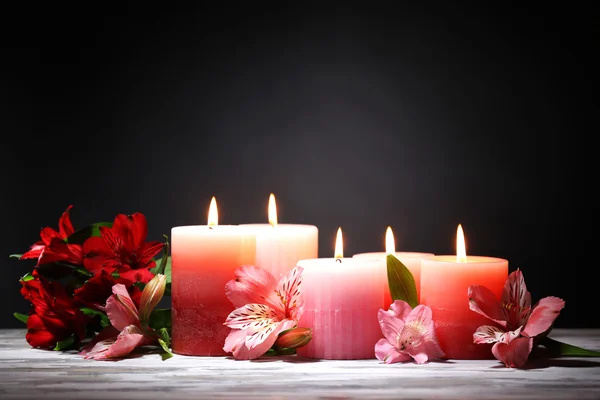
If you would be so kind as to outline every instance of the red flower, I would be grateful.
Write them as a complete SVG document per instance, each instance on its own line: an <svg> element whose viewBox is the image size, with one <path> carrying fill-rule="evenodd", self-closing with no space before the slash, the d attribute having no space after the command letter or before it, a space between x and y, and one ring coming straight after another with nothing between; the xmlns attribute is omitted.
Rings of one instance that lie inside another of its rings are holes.
<svg viewBox="0 0 600 400"><path fill-rule="evenodd" d="M80 287L74 290L74 302L81 307L86 307L103 310L107 299L113 294L112 289L115 284L121 283L125 283L123 279L119 278L114 278L111 274L104 270L89 279ZM141 290L137 287L133 285L128 285L127 289L129 294L137 307L139 305L141 294Z"/></svg>
<svg viewBox="0 0 600 400"><path fill-rule="evenodd" d="M85 241L83 246L85 267L94 274L99 274L102 270L111 273L118 272L121 279L126 285L139 281L145 283L149 282L154 276L148 269L155 266L154 256L163 249L165 244L157 241L145 242L147 235L147 222L145 216L139 212L132 215L119 214L115 219L112 228L100 227L101 237L90 237Z"/></svg>
<svg viewBox="0 0 600 400"><path fill-rule="evenodd" d="M38 259L37 266L58 262L66 262L74 264L83 264L83 257L82 246L75 244L69 244L65 242L65 239L72 235L75 231L71 222L69 212L72 207L71 204L61 216L59 220L59 232L50 227L46 227L42 229L40 234L41 240L30 246L30 250L21 256L20 259Z"/></svg>
<svg viewBox="0 0 600 400"><path fill-rule="evenodd" d="M32 304L32 310L28 318L26 340L33 348L53 348L59 342L66 339L74 333L79 341L85 337L85 326L87 319L75 306L72 299L67 293L64 287L58 282L51 282L41 277L27 281L21 281L22 285L21 292L24 298Z"/></svg>

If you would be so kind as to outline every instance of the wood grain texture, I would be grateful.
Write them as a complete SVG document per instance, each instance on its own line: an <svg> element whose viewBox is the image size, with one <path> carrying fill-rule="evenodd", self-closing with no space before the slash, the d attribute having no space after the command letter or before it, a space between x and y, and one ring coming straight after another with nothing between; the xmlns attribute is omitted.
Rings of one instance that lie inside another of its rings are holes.
<svg viewBox="0 0 600 400"><path fill-rule="evenodd" d="M307 360L292 356L259 359L254 361L236 361L227 357L199 357L177 356L163 362L158 354L148 354L118 361L100 361L86 360L76 354L31 349L25 341L23 330L0 330L0 399L113 399L329 399L580 399L600 399L600 358L535 359L527 370L506 369L495 360L431 362L422 366L411 363L386 365L376 360L339 361ZM555 339L590 349L600 350L600 330L567 330L555 329L550 335Z"/></svg>

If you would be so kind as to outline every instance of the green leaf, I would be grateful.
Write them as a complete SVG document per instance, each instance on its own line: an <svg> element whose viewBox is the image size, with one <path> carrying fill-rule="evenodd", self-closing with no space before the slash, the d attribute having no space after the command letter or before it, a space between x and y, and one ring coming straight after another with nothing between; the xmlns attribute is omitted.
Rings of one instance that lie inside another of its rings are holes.
<svg viewBox="0 0 600 400"><path fill-rule="evenodd" d="M170 350L167 344L162 339L158 339L158 342L163 350L165 350L161 353L161 357L163 361L173 357L173 355Z"/></svg>
<svg viewBox="0 0 600 400"><path fill-rule="evenodd" d="M173 355L170 350L170 338L168 330L166 328L162 328L157 330L157 332L159 335L158 342L163 350L161 354L162 359L163 361L172 357Z"/></svg>
<svg viewBox="0 0 600 400"><path fill-rule="evenodd" d="M15 258L20 259L20 257L24 254L12 254L8 256L10 257L8 258Z"/></svg>
<svg viewBox="0 0 600 400"><path fill-rule="evenodd" d="M393 254L387 254L387 271L389 287L392 300L402 300L406 302L413 308L418 305L418 300L416 286L413 275L408 268L401 263Z"/></svg>
<svg viewBox="0 0 600 400"><path fill-rule="evenodd" d="M75 342L75 338L72 334L71 336L64 340L57 343L54 349L56 351L66 350L72 347L72 346Z"/></svg>
<svg viewBox="0 0 600 400"><path fill-rule="evenodd" d="M555 357L600 357L600 351L590 350L575 346L552 339L548 337L546 337L539 343L548 349L551 354Z"/></svg>
<svg viewBox="0 0 600 400"><path fill-rule="evenodd" d="M100 317L101 325L102 327L106 327L110 325L110 323L107 315L103 312L102 311L86 307L84 307L80 309L84 315L91 316L98 316Z"/></svg>
<svg viewBox="0 0 600 400"><path fill-rule="evenodd" d="M15 312L14 314L13 312L13 316L20 321L26 324L28 324L27 323L29 316L25 314Z"/></svg>
<svg viewBox="0 0 600 400"><path fill-rule="evenodd" d="M24 275L24 276L20 278L21 281L26 282L35 279L33 275L29 272L28 273Z"/></svg>
<svg viewBox="0 0 600 400"><path fill-rule="evenodd" d="M163 328L170 332L172 325L171 312L171 308L163 308L161 309L154 309L151 313L149 319L149 326L157 331Z"/></svg>
<svg viewBox="0 0 600 400"><path fill-rule="evenodd" d="M101 236L100 227L112 227L113 223L111 222L99 222L87 226L75 232L64 240L66 243L75 244L82 244L87 239L94 236Z"/></svg>

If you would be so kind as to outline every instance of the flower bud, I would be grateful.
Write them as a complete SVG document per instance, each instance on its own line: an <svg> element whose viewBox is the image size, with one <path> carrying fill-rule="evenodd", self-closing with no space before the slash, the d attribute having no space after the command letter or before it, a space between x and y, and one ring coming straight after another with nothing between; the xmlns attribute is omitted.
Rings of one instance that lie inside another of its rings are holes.
<svg viewBox="0 0 600 400"><path fill-rule="evenodd" d="M312 330L309 328L304 328L298 327L285 331L279 335L274 345L279 348L298 348L304 346L309 343L312 338Z"/></svg>
<svg viewBox="0 0 600 400"><path fill-rule="evenodd" d="M163 297L166 287L166 276L163 274L157 274L143 289L140 300L140 320L142 324L146 324L152 311L157 305Z"/></svg>

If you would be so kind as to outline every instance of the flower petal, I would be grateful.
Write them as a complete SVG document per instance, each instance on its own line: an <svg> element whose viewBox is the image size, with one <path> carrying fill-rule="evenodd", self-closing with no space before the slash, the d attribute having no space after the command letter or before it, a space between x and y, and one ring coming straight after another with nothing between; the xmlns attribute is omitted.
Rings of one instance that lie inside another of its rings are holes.
<svg viewBox="0 0 600 400"><path fill-rule="evenodd" d="M402 320L406 320L406 319L412 310L412 308L407 302L399 300L395 300L390 306L388 312L392 315Z"/></svg>
<svg viewBox="0 0 600 400"><path fill-rule="evenodd" d="M236 309L229 314L224 324L225 325L233 329L251 329L255 331L259 330L266 326L284 319L284 315L279 311L262 304L249 304Z"/></svg>
<svg viewBox="0 0 600 400"><path fill-rule="evenodd" d="M286 318L297 320L300 318L303 310L304 304L303 298L301 294L301 287L303 267L296 266L281 278L277 286L276 291L277 296L279 299L281 308L284 312Z"/></svg>
<svg viewBox="0 0 600 400"><path fill-rule="evenodd" d="M105 341L109 339L116 340L116 338L120 332L112 326L108 326L95 335L89 342L84 345L82 349L78 354L86 356L94 347L98 342Z"/></svg>
<svg viewBox="0 0 600 400"><path fill-rule="evenodd" d="M533 309L526 324L522 334L528 337L535 337L549 330L562 309L565 307L565 301L560 298L551 296L540 299Z"/></svg>
<svg viewBox="0 0 600 400"><path fill-rule="evenodd" d="M92 358L98 360L102 360L112 358L121 358L127 355L142 343L144 339L143 332L136 325L131 325L124 328L116 338L108 339L97 342L94 346L83 358Z"/></svg>
<svg viewBox="0 0 600 400"><path fill-rule="evenodd" d="M69 205L67 209L61 216L59 220L59 230L60 236L64 239L73 234L75 231L71 222L70 217L70 211L73 206Z"/></svg>
<svg viewBox="0 0 600 400"><path fill-rule="evenodd" d="M476 312L497 323L504 328L506 328L506 317L503 311L500 303L494 294L487 287L479 285L472 285L468 287L469 306L472 311Z"/></svg>
<svg viewBox="0 0 600 400"><path fill-rule="evenodd" d="M379 322L381 330L383 334L390 342L395 343L403 330L405 325L404 321L388 314L383 316L383 317Z"/></svg>
<svg viewBox="0 0 600 400"><path fill-rule="evenodd" d="M126 288L123 284L115 284L112 289L113 295L108 298L106 302L106 308L105 306L106 313L112 325L117 329L121 331L130 325L134 325L139 326L140 323L138 311Z"/></svg>
<svg viewBox="0 0 600 400"><path fill-rule="evenodd" d="M509 368L520 368L525 365L531 351L534 339L521 337L513 340L508 344L500 342L496 343L492 348L492 352L495 357L502 362Z"/></svg>
<svg viewBox="0 0 600 400"><path fill-rule="evenodd" d="M531 297L530 293L527 289L522 272L518 269L509 275L504 287L502 298L502 302L506 304L513 304L518 306L522 309L531 307Z"/></svg>
<svg viewBox="0 0 600 400"><path fill-rule="evenodd" d="M386 339L380 339L375 346L375 354L377 359L384 362L388 364L407 361L411 359L409 355L398 352L396 348Z"/></svg>
<svg viewBox="0 0 600 400"><path fill-rule="evenodd" d="M414 308L406 319L404 328L400 337L399 344L406 347L406 351L418 364L422 364L428 361L429 359L442 358L444 354L435 335L435 328L432 319L432 312L430 307L423 305L419 305Z"/></svg>
<svg viewBox="0 0 600 400"><path fill-rule="evenodd" d="M477 329L473 335L473 339L474 343L479 344L486 344L499 342L502 335L506 332L497 327L489 325L485 325L477 328Z"/></svg>
<svg viewBox="0 0 600 400"><path fill-rule="evenodd" d="M248 341L248 333L253 331L247 329L241 330L233 329L231 333L232 337L227 339L224 348L225 352L233 343L233 354L235 359L242 360L256 359L263 355L272 347L280 332L292 328L296 325L296 321L290 320L282 320L277 326L270 335L266 336L261 343L256 343L255 347L249 348L246 344Z"/></svg>
<svg viewBox="0 0 600 400"><path fill-rule="evenodd" d="M235 272L235 278L226 283L225 290L225 294L235 307L241 307L247 304L254 303L265 304L275 309L279 307L279 301L275 294L275 290L277 283L272 274L262 268L248 265L237 268Z"/></svg>

